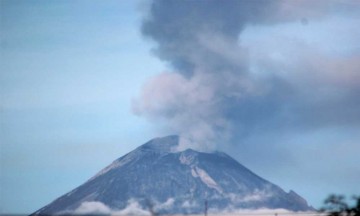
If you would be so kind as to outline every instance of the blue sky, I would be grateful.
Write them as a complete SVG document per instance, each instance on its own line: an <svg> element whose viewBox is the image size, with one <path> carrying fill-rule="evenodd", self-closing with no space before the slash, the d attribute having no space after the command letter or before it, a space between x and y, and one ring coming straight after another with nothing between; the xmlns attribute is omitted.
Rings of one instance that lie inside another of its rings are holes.
<svg viewBox="0 0 360 216"><path fill-rule="evenodd" d="M154 137L178 131L174 129L161 130L146 119L133 114L132 103L141 94L142 86L151 78L165 71L172 70L168 63L161 61L150 52L156 43L140 35L141 20L148 3L143 1L30 1L2 0L1 9L0 107L1 122L0 139L1 144L0 183L0 213L29 213L34 211L81 184L112 161ZM355 186L359 179L360 127L358 123L351 125L339 124L288 131L279 126L281 132L277 133L267 129L255 135L239 138L244 145L228 145L222 148L256 173L286 189L293 189L318 208L329 193L360 194L359 188ZM256 25L245 28L239 42L249 50L249 55L255 62L254 73L261 73L269 64L261 60L265 56L276 63L270 67L277 70L291 71L293 65L277 66L311 54L305 49L310 47L332 57L359 56L359 44L358 16L340 15L325 19L312 20L306 25L296 22L266 26ZM328 83L339 82L341 86L358 84L359 76L354 76L353 80L348 81L346 75L338 76L330 74L318 80ZM303 86L306 79L298 82L297 76L291 76L288 82ZM296 55L292 52L300 48L305 51ZM276 38L276 43L268 38ZM303 73L297 72L300 78ZM351 103L345 103L351 108Z"/></svg>
<svg viewBox="0 0 360 216"><path fill-rule="evenodd" d="M147 123L131 113L131 100L139 91L142 84L146 79L162 70L164 66L155 58L150 55L151 44L142 39L138 30L140 19L138 1L109 1L105 4L100 1L93 1L89 4L79 1L1 1L1 38L2 42L0 71L1 101L1 202L0 213L29 213L46 204L63 193L80 184L113 160L126 153L155 135Z"/></svg>

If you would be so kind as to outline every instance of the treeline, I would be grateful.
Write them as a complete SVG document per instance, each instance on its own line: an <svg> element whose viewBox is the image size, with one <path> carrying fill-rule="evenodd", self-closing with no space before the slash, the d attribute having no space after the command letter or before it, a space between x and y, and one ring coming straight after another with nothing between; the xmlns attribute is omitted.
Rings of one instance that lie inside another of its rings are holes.
<svg viewBox="0 0 360 216"><path fill-rule="evenodd" d="M321 212L327 212L329 216L360 216L360 196L353 196L350 201L350 205L349 203L349 199L348 201L345 196L341 195L331 195L325 200L323 208L320 209Z"/></svg>

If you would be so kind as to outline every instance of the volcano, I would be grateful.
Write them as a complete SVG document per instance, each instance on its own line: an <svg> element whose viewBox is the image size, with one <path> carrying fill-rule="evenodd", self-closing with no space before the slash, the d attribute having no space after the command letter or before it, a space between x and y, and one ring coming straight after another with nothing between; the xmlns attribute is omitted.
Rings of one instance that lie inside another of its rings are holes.
<svg viewBox="0 0 360 216"><path fill-rule="evenodd" d="M93 213L102 213L109 214L113 211L126 214L135 211L135 214L154 212L158 214L196 214L204 212L204 205L210 211L217 212L232 211L238 209L284 209L294 211L308 211L314 209L306 203L305 199L297 195L294 191L286 192L278 186L258 176L225 153L221 152L206 153L188 149L181 151L177 150L179 143L179 136L168 136L151 140L116 160L82 185L69 192L37 211L32 215L44 215L82 213L86 214Z"/></svg>

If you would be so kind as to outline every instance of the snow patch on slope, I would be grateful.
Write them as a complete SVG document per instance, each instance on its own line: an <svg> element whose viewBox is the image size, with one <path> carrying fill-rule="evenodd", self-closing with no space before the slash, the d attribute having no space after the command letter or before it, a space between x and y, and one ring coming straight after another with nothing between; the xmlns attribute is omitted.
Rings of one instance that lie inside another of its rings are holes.
<svg viewBox="0 0 360 216"><path fill-rule="evenodd" d="M216 190L220 193L222 193L222 189L218 185L209 175L206 171L196 166L194 166L191 170L191 172L192 176L196 178L199 177L203 183L207 185L210 188L212 188Z"/></svg>

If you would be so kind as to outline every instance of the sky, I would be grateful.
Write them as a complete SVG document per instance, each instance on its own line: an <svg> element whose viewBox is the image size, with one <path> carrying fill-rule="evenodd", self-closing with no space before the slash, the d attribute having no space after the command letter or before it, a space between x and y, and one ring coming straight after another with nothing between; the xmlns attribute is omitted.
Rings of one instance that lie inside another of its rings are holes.
<svg viewBox="0 0 360 216"><path fill-rule="evenodd" d="M360 165L360 46L360 3L351 0L311 1L230 1L225 5L211 0L200 3L193 1L41 1L1 0L0 5L0 35L1 41L0 76L0 213L31 213L83 183L106 165L152 138L172 134L179 134L184 137L181 146L205 151L218 150L225 151L257 174L287 190L293 189L315 207L319 207L329 193L360 194Z"/></svg>

